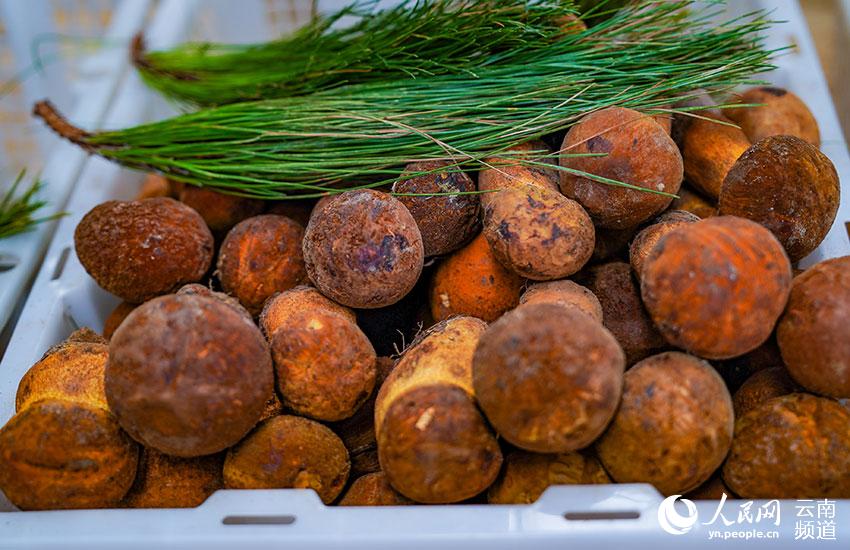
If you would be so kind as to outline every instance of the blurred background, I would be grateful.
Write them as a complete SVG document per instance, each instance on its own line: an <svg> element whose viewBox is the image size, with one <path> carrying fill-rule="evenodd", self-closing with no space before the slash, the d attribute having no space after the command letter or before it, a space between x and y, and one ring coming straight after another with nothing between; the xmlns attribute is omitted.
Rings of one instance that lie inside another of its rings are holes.
<svg viewBox="0 0 850 550"><path fill-rule="evenodd" d="M825 75L828 81L832 97L846 136L850 133L850 96L847 92L850 81L850 57L848 53L850 49L850 0L801 0L800 2L814 39Z"/></svg>
<svg viewBox="0 0 850 550"><path fill-rule="evenodd" d="M44 153L58 141L40 124L35 122L30 113L34 100L47 97L64 112L71 112L91 81L110 76L104 74L104 69L115 65L105 58L119 51L125 57L127 37L111 37L105 34L120 10L135 11L129 7L133 2L114 0L0 0L0 192L23 167L35 174L44 166ZM205 27L218 29L233 29L231 36L219 36L222 42L249 41L263 41L309 19L318 4L318 0L256 0L262 9L240 9L241 0L205 0L199 4L198 26L190 31L192 35L203 36ZM148 1L148 19L165 0ZM244 29L263 29L253 36ZM261 25L251 19L259 16L265 17ZM186 9L197 4L185 2ZM138 0L136 5L144 4L146 0ZM222 19L228 21L227 25L220 24Z"/></svg>

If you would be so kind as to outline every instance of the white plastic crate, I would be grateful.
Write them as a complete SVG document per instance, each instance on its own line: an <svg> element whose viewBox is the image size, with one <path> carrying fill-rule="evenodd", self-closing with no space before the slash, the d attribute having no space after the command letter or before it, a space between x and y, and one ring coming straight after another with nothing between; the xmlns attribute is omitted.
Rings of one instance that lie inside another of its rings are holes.
<svg viewBox="0 0 850 550"><path fill-rule="evenodd" d="M552 487L535 504L527 506L490 506L478 505L353 508L325 507L312 491L286 490L258 491L219 491L197 509L165 510L109 510L0 513L0 548L48 547L53 548L264 548L347 548L354 549L459 547L496 549L523 546L539 548L711 548L725 542L709 539L709 532L718 526L702 525L713 518L718 502L696 502L697 521L686 534L676 535L663 531L658 518L662 498L650 485L597 485ZM73 230L84 213L103 200L132 197L142 176L94 157L85 164L67 208L73 214L62 221L16 327L0 369L0 424L14 414L14 397L19 379L47 348L65 338L77 326L89 326L98 330L117 300L97 287L84 271L73 252ZM768 44L773 48L793 42L798 47L777 61L781 68L768 78L800 95L813 110L821 128L823 151L832 159L843 181L844 194L836 223L825 242L803 265L850 253L846 224L850 218L850 159L802 13L795 2L780 0L731 1L730 12L741 13L760 8L772 9L775 18L789 22L777 27ZM297 8L284 23L257 16L257 10L269 10L269 2L240 3L165 0L158 6L146 33L152 48L166 47L187 39L261 40L308 16L308 2L290 3ZM169 108L132 73L125 75L103 124L107 127L122 127L166 114ZM746 548L817 547L821 540L795 540L795 500L781 503L781 524L741 525L740 530L756 528L778 532L778 538L749 538ZM846 548L850 537L850 500L835 502L836 546ZM728 502L723 510L727 518L736 519L740 502ZM318 3L322 10L339 2ZM751 510L770 504L756 501ZM244 29L234 21L254 25ZM741 543L742 539L729 539L725 543ZM684 514L681 501L675 509Z"/></svg>

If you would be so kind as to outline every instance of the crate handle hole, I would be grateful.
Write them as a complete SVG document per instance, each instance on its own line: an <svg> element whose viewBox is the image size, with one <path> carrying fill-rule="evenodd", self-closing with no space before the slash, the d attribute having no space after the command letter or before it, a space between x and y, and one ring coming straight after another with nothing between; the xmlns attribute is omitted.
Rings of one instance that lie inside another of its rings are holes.
<svg viewBox="0 0 850 550"><path fill-rule="evenodd" d="M0 273L11 270L17 266L20 261L16 256L10 254L0 253Z"/></svg>
<svg viewBox="0 0 850 550"><path fill-rule="evenodd" d="M621 511L600 511L578 512L570 512L564 513L564 518L568 520L575 521L602 520L634 520L639 519L641 515L639 511L629 510L625 510Z"/></svg>
<svg viewBox="0 0 850 550"><path fill-rule="evenodd" d="M258 515L254 516L230 515L223 518L222 523L225 525L290 525L295 523L296 519L295 515Z"/></svg>
<svg viewBox="0 0 850 550"><path fill-rule="evenodd" d="M60 278L63 272L69 256L70 252L70 247L65 247L62 251L58 260L50 281L56 280Z"/></svg>

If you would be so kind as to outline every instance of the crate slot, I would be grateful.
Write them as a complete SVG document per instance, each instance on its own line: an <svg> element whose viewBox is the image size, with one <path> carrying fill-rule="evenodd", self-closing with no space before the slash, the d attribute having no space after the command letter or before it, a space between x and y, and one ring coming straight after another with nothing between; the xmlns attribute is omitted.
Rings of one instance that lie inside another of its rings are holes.
<svg viewBox="0 0 850 550"><path fill-rule="evenodd" d="M56 280L60 278L63 272L69 256L70 252L70 247L66 246L61 252L55 268L50 280Z"/></svg>
<svg viewBox="0 0 850 550"><path fill-rule="evenodd" d="M224 517L222 521L223 525L291 525L295 523L296 517L292 515L230 515Z"/></svg>
<svg viewBox="0 0 850 550"><path fill-rule="evenodd" d="M599 511L577 512L568 512L563 514L565 519L571 521L615 520L638 520L641 516L640 511L632 510L625 510L621 511Z"/></svg>
<svg viewBox="0 0 850 550"><path fill-rule="evenodd" d="M2 272L10 270L17 266L20 261L19 257L9 254L0 254L0 272Z"/></svg>

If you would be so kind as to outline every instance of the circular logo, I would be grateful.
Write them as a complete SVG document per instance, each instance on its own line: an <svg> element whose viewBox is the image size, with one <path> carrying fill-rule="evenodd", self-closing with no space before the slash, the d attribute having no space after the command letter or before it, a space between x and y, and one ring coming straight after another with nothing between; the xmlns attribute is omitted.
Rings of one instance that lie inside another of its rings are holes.
<svg viewBox="0 0 850 550"><path fill-rule="evenodd" d="M683 516L678 513L675 507L675 503L682 495L673 495L668 497L659 505L658 514L658 520L661 527L665 532L675 535L681 535L687 533L697 521L697 509L695 505L691 500L685 499L680 499L687 509L687 515Z"/></svg>

